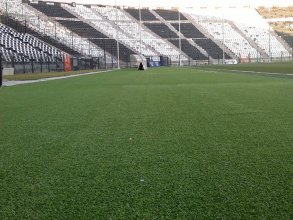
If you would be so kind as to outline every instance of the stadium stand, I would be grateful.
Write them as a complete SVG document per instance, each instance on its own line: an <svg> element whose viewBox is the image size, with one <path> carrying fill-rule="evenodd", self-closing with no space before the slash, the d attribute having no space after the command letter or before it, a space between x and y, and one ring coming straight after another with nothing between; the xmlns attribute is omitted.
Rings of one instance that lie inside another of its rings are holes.
<svg viewBox="0 0 293 220"><path fill-rule="evenodd" d="M117 44L116 40L108 38L108 37L88 24L78 20L58 20L60 23L72 31L76 33L80 36L86 38L87 38L92 42L105 50L109 53L115 55L113 56L117 57ZM120 59L126 62L128 62L131 54L135 54L136 53L130 50L130 49L126 47L122 44L119 44L120 54Z"/></svg>
<svg viewBox="0 0 293 220"><path fill-rule="evenodd" d="M223 50L214 42L210 39L205 36L201 31L196 28L193 24L189 23L181 23L180 26L180 30L183 35L187 38L191 38L196 44L205 50L208 54L210 56L214 59L219 59L220 56L221 58L223 54ZM172 23L172 25L178 32L179 30L179 23ZM225 55L226 59L231 59L231 58L226 52Z"/></svg>
<svg viewBox="0 0 293 220"><path fill-rule="evenodd" d="M129 9L123 9L137 20L139 21L141 16L141 20L144 21L158 21L158 17L157 19L148 9L141 9L139 13L139 9L127 8Z"/></svg>
<svg viewBox="0 0 293 220"><path fill-rule="evenodd" d="M178 35L174 32L166 25L162 23L144 23L148 28L157 34L161 37L166 39L176 46L178 48L180 47L179 43L179 39ZM208 58L200 52L201 51L189 43L186 39L181 39L181 47L182 51L186 54L191 58L195 60L199 59L200 60L207 60Z"/></svg>
<svg viewBox="0 0 293 220"><path fill-rule="evenodd" d="M15 60L19 62L23 60L18 57L24 57L26 61L30 60L43 61L49 61L53 62L56 58L61 59L63 58L63 52L59 51L56 49L29 35L30 34L21 33L17 32L10 28L4 25L0 24L0 31L1 33L0 44L4 49L12 51L14 53L13 56L18 55Z"/></svg>
<svg viewBox="0 0 293 220"><path fill-rule="evenodd" d="M284 56L289 56L288 52L286 49L273 34L271 31L265 29L259 28L257 28L253 26L249 26L236 23L235 23L240 30L249 38L254 40L259 45L261 49L263 49L265 53L272 57L280 57L282 52Z"/></svg>
<svg viewBox="0 0 293 220"><path fill-rule="evenodd" d="M261 7L257 11L252 8L235 8L223 9L222 13L228 14L226 19L220 18L218 14L211 15L201 15L164 9L147 9L125 8L96 5L77 5L39 1L35 2L24 0L0 0L0 48L4 59L8 62L27 62L31 60L40 61L46 60L52 62L64 59L64 54L68 54L74 57L98 57L110 62L116 62L118 55L117 47L119 42L119 58L126 63L130 61L130 54L142 54L147 57L167 56L175 61L182 60L199 60L206 61L210 58L217 59L222 58L224 49L225 59L240 58L258 59L259 57L268 58L288 57L292 55L293 39L293 7L282 8L274 7L269 9ZM250 23L240 21L245 16L249 16ZM236 14L239 18L232 22L229 18L235 17ZM270 30L269 23L275 31Z"/></svg>
<svg viewBox="0 0 293 220"><path fill-rule="evenodd" d="M62 6L69 10L73 13L76 13L83 21L93 25L93 27L94 27L107 35L107 37L112 38L118 40L125 45L131 48L131 51L132 49L134 53L141 53L146 56L157 56L158 54L151 48L147 45L142 42L142 44L136 39L134 38L130 35L124 32L125 31L115 24L109 20L107 19L103 19L103 15L92 9L81 5L77 5L76 7L72 7L69 5ZM110 18L114 19L114 17ZM118 33L118 37L117 39L117 35ZM118 9L117 12L118 14Z"/></svg>
<svg viewBox="0 0 293 220"><path fill-rule="evenodd" d="M210 56L214 59L218 59L223 57L223 49L218 46L215 42L208 38L206 39L193 39L195 43L204 49L209 55ZM231 56L226 53L224 53L225 59L231 59Z"/></svg>
<svg viewBox="0 0 293 220"><path fill-rule="evenodd" d="M134 19L131 19L124 10L114 8L105 6L106 7L100 6L92 6L91 8L97 12L101 15L105 16L107 19L113 22L117 25L119 26L119 28L128 34L131 35L134 40L138 42L140 39L147 45L148 45L155 50L159 54L166 56L171 56L174 58L179 55L179 51L175 48L169 45L168 42L164 41L163 39L159 38L152 33L146 30L144 27L140 26L139 22ZM117 14L117 18L116 20L116 16Z"/></svg>
<svg viewBox="0 0 293 220"><path fill-rule="evenodd" d="M69 54L73 56L85 56L100 57L104 55L104 51L96 46L91 44L87 39L83 39L76 35L66 28L61 25L57 22L46 16L45 14L41 13L31 6L33 4L22 3L22 1L16 0L11 0L6 2L0 0L0 10L4 14L2 17L1 22L9 26L22 33L27 32L35 37L40 39ZM110 56L106 55L106 59L111 59Z"/></svg>
<svg viewBox="0 0 293 220"><path fill-rule="evenodd" d="M255 48L251 46L249 42L244 38L242 37L240 33L233 29L231 25L227 22L212 21L210 20L206 21L204 20L200 20L199 23L204 29L216 39L220 41L233 52L236 56L243 57L248 57L255 58L259 56L261 56L260 55Z"/></svg>
<svg viewBox="0 0 293 220"><path fill-rule="evenodd" d="M204 34L199 31L193 24L189 23L181 23L180 26L180 30L183 35L187 38L206 38ZM177 31L179 31L179 23L171 23L171 25L175 28L176 28Z"/></svg>
<svg viewBox="0 0 293 220"><path fill-rule="evenodd" d="M4 24L8 25L12 28L20 33L29 34L35 37L36 38L41 40L47 43L48 44L53 46L57 48L61 51L63 51L73 56L81 56L81 53L77 52L79 51L76 51L62 43L56 40L55 39L45 35L43 35L34 30L30 28L30 26L25 25L18 21L6 16L1 16L1 20Z"/></svg>
<svg viewBox="0 0 293 220"><path fill-rule="evenodd" d="M193 46L185 39L181 39L181 47L182 51L190 57L195 60L208 60L208 57L207 57L200 52L197 48ZM179 47L179 40L174 39L170 39L169 41L178 47Z"/></svg>
<svg viewBox="0 0 293 220"><path fill-rule="evenodd" d="M49 17L54 17L71 18L76 18L76 17L64 9L62 8L60 3L48 3L40 1L38 4L29 4L33 7L39 11L43 13Z"/></svg>
<svg viewBox="0 0 293 220"><path fill-rule="evenodd" d="M189 20L181 13L180 13L176 10L170 10L160 9L156 9L158 10L153 10L157 13L164 19L167 21L178 21L179 19L179 13L180 15L180 20Z"/></svg>

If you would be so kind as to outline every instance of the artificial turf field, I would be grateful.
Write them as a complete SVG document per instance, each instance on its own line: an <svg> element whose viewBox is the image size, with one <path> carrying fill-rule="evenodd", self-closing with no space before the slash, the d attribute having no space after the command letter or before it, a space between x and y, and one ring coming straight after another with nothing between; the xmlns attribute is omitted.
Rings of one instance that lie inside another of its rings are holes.
<svg viewBox="0 0 293 220"><path fill-rule="evenodd" d="M0 219L293 219L293 79L289 77L273 77L218 71L181 68L159 68L141 72L130 70L124 70L55 81L1 88L0 95Z"/></svg>

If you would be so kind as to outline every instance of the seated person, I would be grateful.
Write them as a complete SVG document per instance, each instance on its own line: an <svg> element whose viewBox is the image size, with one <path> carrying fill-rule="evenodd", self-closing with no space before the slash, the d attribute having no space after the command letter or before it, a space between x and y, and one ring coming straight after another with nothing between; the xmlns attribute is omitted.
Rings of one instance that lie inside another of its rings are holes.
<svg viewBox="0 0 293 220"><path fill-rule="evenodd" d="M144 68L142 63L141 61L138 67L138 70L144 70Z"/></svg>

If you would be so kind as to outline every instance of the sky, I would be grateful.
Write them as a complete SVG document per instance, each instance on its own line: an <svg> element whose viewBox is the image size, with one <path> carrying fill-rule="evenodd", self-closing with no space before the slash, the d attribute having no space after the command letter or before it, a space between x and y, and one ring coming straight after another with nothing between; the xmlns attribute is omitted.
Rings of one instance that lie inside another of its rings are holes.
<svg viewBox="0 0 293 220"><path fill-rule="evenodd" d="M65 2L73 2L85 4L90 4L111 5L115 5L115 1L119 5L138 7L140 3L142 7L162 7L166 8L177 7L185 8L190 7L198 8L199 7L230 7L237 6L235 7L248 6L254 7L263 6L269 6L267 7L276 6L286 6L293 5L293 0L50 0L48 1Z"/></svg>

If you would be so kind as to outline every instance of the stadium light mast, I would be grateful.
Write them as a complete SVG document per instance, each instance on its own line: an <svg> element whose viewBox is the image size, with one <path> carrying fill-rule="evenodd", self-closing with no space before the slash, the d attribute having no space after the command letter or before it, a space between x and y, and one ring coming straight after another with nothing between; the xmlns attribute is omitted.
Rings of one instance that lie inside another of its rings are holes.
<svg viewBox="0 0 293 220"><path fill-rule="evenodd" d="M178 14L179 28L179 66L183 65L182 64L181 57L182 50L181 41L181 18L179 8L178 10Z"/></svg>
<svg viewBox="0 0 293 220"><path fill-rule="evenodd" d="M140 39L140 56L142 53L142 26L141 11L141 0L139 0L139 18L140 32L140 37L139 35Z"/></svg>
<svg viewBox="0 0 293 220"><path fill-rule="evenodd" d="M120 53L119 48L119 34L118 27L116 27L116 34L117 50L117 68L120 69L120 58L119 51ZM115 9L116 13L115 13L116 15L116 25L118 25L118 13L117 0L115 0L115 7L116 11Z"/></svg>

